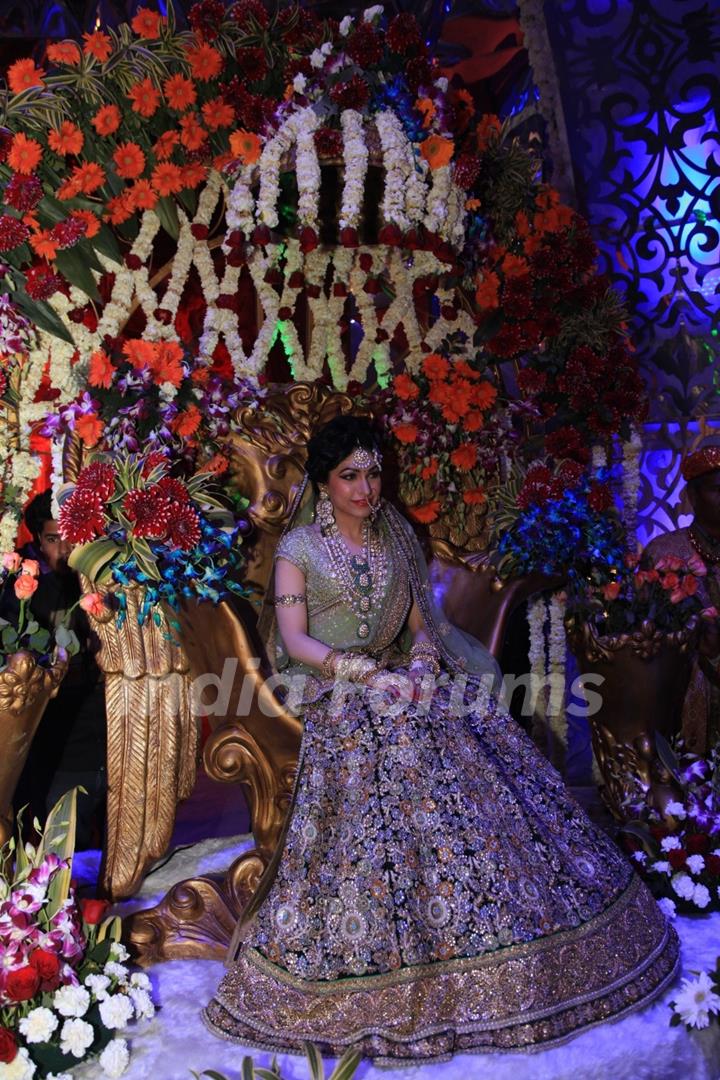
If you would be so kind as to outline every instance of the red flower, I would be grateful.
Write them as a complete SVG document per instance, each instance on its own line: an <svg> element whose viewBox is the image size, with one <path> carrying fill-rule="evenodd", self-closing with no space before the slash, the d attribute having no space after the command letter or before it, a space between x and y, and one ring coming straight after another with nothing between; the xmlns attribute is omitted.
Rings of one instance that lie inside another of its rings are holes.
<svg viewBox="0 0 720 1080"><path fill-rule="evenodd" d="M6 185L4 192L4 199L5 203L22 213L32 211L43 197L42 185L37 176L33 175L14 174Z"/></svg>
<svg viewBox="0 0 720 1080"><path fill-rule="evenodd" d="M108 901L100 899L81 899L80 904L82 917L85 923L89 925L97 925L102 919L105 913L109 909L110 905Z"/></svg>
<svg viewBox="0 0 720 1080"><path fill-rule="evenodd" d="M146 537L154 539L162 539L166 534L171 514L171 505L167 497L158 484L146 489L137 489L129 491L123 502L123 509L126 515L133 523L133 534L137 537Z"/></svg>
<svg viewBox="0 0 720 1080"><path fill-rule="evenodd" d="M2 214L0 217L0 252L10 251L25 241L29 235L29 231L26 225L19 219L7 214Z"/></svg>
<svg viewBox="0 0 720 1080"><path fill-rule="evenodd" d="M168 458L166 453L160 450L156 450L149 453L143 464L141 471L143 478L147 478L154 469L160 466L168 467Z"/></svg>
<svg viewBox="0 0 720 1080"><path fill-rule="evenodd" d="M410 55L418 49L422 42L420 28L413 14L406 12L397 15L392 19L387 29L386 40L390 52L405 55Z"/></svg>
<svg viewBox="0 0 720 1080"><path fill-rule="evenodd" d="M327 127L321 127L314 132L314 139L318 155L322 158L342 158L343 146L342 133L338 130Z"/></svg>
<svg viewBox="0 0 720 1080"><path fill-rule="evenodd" d="M565 426L549 434L546 438L546 448L548 453L557 459L569 458L584 464L590 460L590 449L586 441L578 430Z"/></svg>
<svg viewBox="0 0 720 1080"><path fill-rule="evenodd" d="M363 21L357 27L348 40L345 50L352 60L361 68L365 69L377 63L383 57L383 44L380 35L370 24Z"/></svg>
<svg viewBox="0 0 720 1080"><path fill-rule="evenodd" d="M225 16L225 5L218 0L200 0L191 7L188 15L188 19L193 30L198 37L209 41L215 39L218 35L221 24Z"/></svg>
<svg viewBox="0 0 720 1080"><path fill-rule="evenodd" d="M147 8L139 8L131 23L131 26L135 33L144 38L149 39L157 39L160 35L160 28L165 20L157 13Z"/></svg>
<svg viewBox="0 0 720 1080"><path fill-rule="evenodd" d="M46 300L62 287L64 281L59 275L55 274L47 264L41 264L26 271L26 290L31 299Z"/></svg>
<svg viewBox="0 0 720 1080"><path fill-rule="evenodd" d="M529 396L534 396L542 392L547 387L547 375L543 372L530 368L524 368L517 373L517 382L520 392Z"/></svg>
<svg viewBox="0 0 720 1080"><path fill-rule="evenodd" d="M361 109L366 105L369 99L369 86L360 75L354 75L349 81L337 83L333 86L330 92L331 99L342 109Z"/></svg>
<svg viewBox="0 0 720 1080"><path fill-rule="evenodd" d="M172 503L183 505L189 503L189 494L185 485L179 480L173 477L166 476L158 481L158 486Z"/></svg>
<svg viewBox="0 0 720 1080"><path fill-rule="evenodd" d="M4 1027L0 1027L0 1062L7 1064L11 1063L17 1055L17 1044L14 1036L11 1031Z"/></svg>
<svg viewBox="0 0 720 1080"><path fill-rule="evenodd" d="M269 23L269 15L261 0L239 0L228 10L228 15L237 25L239 29L246 30L250 29L253 22L262 29L266 28Z"/></svg>
<svg viewBox="0 0 720 1080"><path fill-rule="evenodd" d="M5 984L5 994L14 1002L26 1001L34 997L40 987L41 977L36 969L28 965L17 970L8 972Z"/></svg>
<svg viewBox="0 0 720 1080"><path fill-rule="evenodd" d="M64 501L60 509L59 518L59 524L60 532L63 538L73 543L86 543L94 539L104 530L104 515L102 501L94 491L80 489L76 488L72 495Z"/></svg>
<svg viewBox="0 0 720 1080"><path fill-rule="evenodd" d="M29 963L38 973L44 981L52 979L58 974L60 967L60 961L57 954L48 950L37 948L34 949L29 958Z"/></svg>
<svg viewBox="0 0 720 1080"><path fill-rule="evenodd" d="M241 48L237 50L236 57L238 63L244 76L248 82L255 82L260 81L265 78L268 68L264 50L258 46L253 48Z"/></svg>
<svg viewBox="0 0 720 1080"><path fill-rule="evenodd" d="M612 507L613 505L613 499L611 491L607 484L603 483L592 483L588 496L588 504L591 509L600 513Z"/></svg>
<svg viewBox="0 0 720 1080"><path fill-rule="evenodd" d="M114 465L104 462L95 462L82 469L77 479L76 490L86 491L94 495L103 503L107 502L114 494L116 477L116 471Z"/></svg>
<svg viewBox="0 0 720 1080"><path fill-rule="evenodd" d="M711 854L705 857L705 865L707 872L716 876L720 876L720 856Z"/></svg>
<svg viewBox="0 0 720 1080"><path fill-rule="evenodd" d="M709 839L706 834L698 833L687 836L685 845L689 854L705 854L709 846Z"/></svg>
<svg viewBox="0 0 720 1080"><path fill-rule="evenodd" d="M674 870L679 870L686 866L687 852L681 848L679 849L672 849L667 854L667 860Z"/></svg>
<svg viewBox="0 0 720 1080"><path fill-rule="evenodd" d="M200 522L197 512L187 503L175 509L169 523L168 530L167 542L176 546L182 550L190 550L198 544L201 537Z"/></svg>
<svg viewBox="0 0 720 1080"><path fill-rule="evenodd" d="M548 501L559 497L562 492L560 482L553 475L550 469L543 465L532 465L528 470L524 484L518 496L518 505L522 510L533 504L538 504L542 505Z"/></svg>

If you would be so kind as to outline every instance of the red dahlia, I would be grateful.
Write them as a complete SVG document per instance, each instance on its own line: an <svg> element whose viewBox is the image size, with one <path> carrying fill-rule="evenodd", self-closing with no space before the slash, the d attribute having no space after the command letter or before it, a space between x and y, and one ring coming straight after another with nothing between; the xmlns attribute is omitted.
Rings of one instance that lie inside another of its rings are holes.
<svg viewBox="0 0 720 1080"><path fill-rule="evenodd" d="M456 162L453 174L456 184L464 190L468 190L472 188L479 175L481 168L481 162L479 158L468 155L461 155Z"/></svg>
<svg viewBox="0 0 720 1080"><path fill-rule="evenodd" d="M173 477L165 476L159 481L157 486L165 495L173 507L185 505L189 502L189 495L186 486L179 480Z"/></svg>
<svg viewBox="0 0 720 1080"><path fill-rule="evenodd" d="M252 48L241 48L237 50L236 58L244 77L249 82L261 81L266 75L268 70L268 66L265 54L263 49L258 47Z"/></svg>
<svg viewBox="0 0 720 1080"><path fill-rule="evenodd" d="M318 155L322 158L338 158L342 157L343 147L342 133L338 130L333 129L326 127L321 127L313 134Z"/></svg>
<svg viewBox="0 0 720 1080"><path fill-rule="evenodd" d="M166 534L172 511L171 505L166 495L157 484L145 489L135 489L128 492L123 503L123 510L133 524L133 535L137 537L144 537L152 539L162 539Z"/></svg>
<svg viewBox="0 0 720 1080"><path fill-rule="evenodd" d="M88 492L94 495L103 503L107 502L112 496L115 489L116 471L112 464L98 461L91 464L81 470L77 480L76 489Z"/></svg>
<svg viewBox="0 0 720 1080"><path fill-rule="evenodd" d="M8 214L2 214L0 217L0 252L10 251L25 241L29 235L28 227L20 220Z"/></svg>
<svg viewBox="0 0 720 1080"><path fill-rule="evenodd" d="M375 29L367 23L362 22L348 40L346 51L352 60L360 67L365 69L379 62L383 54L383 45L381 37Z"/></svg>
<svg viewBox="0 0 720 1080"><path fill-rule="evenodd" d="M369 88L367 84L359 75L355 75L350 80L335 84L330 91L330 95L334 103L343 109L361 109L369 101Z"/></svg>
<svg viewBox="0 0 720 1080"><path fill-rule="evenodd" d="M414 16L407 12L396 15L389 24L386 36L387 43L391 52L406 55L414 53L422 42L420 28Z"/></svg>
<svg viewBox="0 0 720 1080"><path fill-rule="evenodd" d="M269 15L261 0L239 0L227 11L230 18L242 29L250 29L250 23L252 19L256 24L262 28L266 28L269 23Z"/></svg>
<svg viewBox="0 0 720 1080"><path fill-rule="evenodd" d="M0 368L0 400L3 397L7 388L7 378L5 372Z"/></svg>
<svg viewBox="0 0 720 1080"><path fill-rule="evenodd" d="M546 451L556 459L569 458L585 465L590 460L591 452L580 432L576 429L564 426L549 434L546 438Z"/></svg>
<svg viewBox="0 0 720 1080"><path fill-rule="evenodd" d="M225 14L225 5L219 0L201 0L189 10L188 19L194 32L200 37L207 41L212 41L218 36L219 30Z"/></svg>
<svg viewBox="0 0 720 1080"><path fill-rule="evenodd" d="M86 543L94 539L103 531L105 522L102 501L94 491L76 488L74 492L62 504L59 515L59 526L62 537L72 543Z"/></svg>
<svg viewBox="0 0 720 1080"><path fill-rule="evenodd" d="M183 550L190 550L198 544L201 537L199 514L188 504L174 508L168 525L167 542Z"/></svg>
<svg viewBox="0 0 720 1080"><path fill-rule="evenodd" d="M161 450L154 450L149 453L143 464L141 471L143 478L147 478L153 470L159 466L168 466L168 458L165 452Z"/></svg>
<svg viewBox="0 0 720 1080"><path fill-rule="evenodd" d="M4 200L6 204L23 213L33 210L37 205L43 196L42 185L38 177L34 175L14 174L5 187L4 194Z"/></svg>
<svg viewBox="0 0 720 1080"><path fill-rule="evenodd" d="M588 504L592 510L601 513L613 506L613 499L612 494L607 484L603 483L593 483L588 494Z"/></svg>
<svg viewBox="0 0 720 1080"><path fill-rule="evenodd" d="M411 93L418 94L421 87L428 87L432 82L432 68L426 59L421 55L410 60L407 64L405 71L405 78Z"/></svg>
<svg viewBox="0 0 720 1080"><path fill-rule="evenodd" d="M87 231L87 222L81 218L71 217L56 224L51 231L51 239L56 244L59 249L66 249L71 247L80 241Z"/></svg>
<svg viewBox="0 0 720 1080"><path fill-rule="evenodd" d="M25 272L26 276L26 290L31 299L46 300L62 287L63 279L52 271L48 265L40 265L31 268Z"/></svg>

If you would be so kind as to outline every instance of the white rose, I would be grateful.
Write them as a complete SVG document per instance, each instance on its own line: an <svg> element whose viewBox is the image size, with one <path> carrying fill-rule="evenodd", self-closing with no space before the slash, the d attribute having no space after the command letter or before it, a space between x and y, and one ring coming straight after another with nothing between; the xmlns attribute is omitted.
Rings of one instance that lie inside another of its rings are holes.
<svg viewBox="0 0 720 1080"><path fill-rule="evenodd" d="M84 987L67 985L59 988L55 993L53 1000L53 1006L63 1017L80 1017L85 1014L90 1004L90 994Z"/></svg>
<svg viewBox="0 0 720 1080"><path fill-rule="evenodd" d="M60 1048L62 1053L71 1054L79 1059L83 1057L91 1045L94 1039L94 1031L91 1025L82 1019L70 1019L65 1021L60 1033L61 1037Z"/></svg>
<svg viewBox="0 0 720 1080"><path fill-rule="evenodd" d="M126 1071L129 1061L129 1055L128 1046L125 1040L119 1039L114 1039L108 1044L100 1055L99 1062L104 1071L105 1075L111 1078L115 1078L119 1077Z"/></svg>
<svg viewBox="0 0 720 1080"><path fill-rule="evenodd" d="M349 33L353 23L353 19L350 15L346 15L341 21L339 25L339 32L341 36L346 37Z"/></svg>
<svg viewBox="0 0 720 1080"><path fill-rule="evenodd" d="M658 905L668 919L673 919L676 917L676 904L669 898L662 898L657 901Z"/></svg>
<svg viewBox="0 0 720 1080"><path fill-rule="evenodd" d="M666 852L671 850L680 849L681 845L680 840L674 836L666 836L661 842L661 849Z"/></svg>
<svg viewBox="0 0 720 1080"><path fill-rule="evenodd" d="M104 1000L108 995L108 988L110 984L109 976L93 974L86 977L84 981L85 985L95 997L99 1001Z"/></svg>
<svg viewBox="0 0 720 1080"><path fill-rule="evenodd" d="M685 808L682 803L675 801L670 801L666 806L666 812L670 815L675 817L679 820L684 820L687 816Z"/></svg>
<svg viewBox="0 0 720 1080"><path fill-rule="evenodd" d="M25 1017L19 1021L18 1027L20 1032L28 1043L41 1043L49 1041L59 1022L57 1017L49 1008L39 1007L34 1009Z"/></svg>
<svg viewBox="0 0 720 1080"><path fill-rule="evenodd" d="M672 871L672 869L669 862L663 860L657 861L652 864L651 869L656 872L661 873L670 874Z"/></svg>
<svg viewBox="0 0 720 1080"><path fill-rule="evenodd" d="M133 1017L133 1002L127 994L116 994L108 997L100 1003L99 1008L102 1021L105 1027L112 1029L123 1029Z"/></svg>
<svg viewBox="0 0 720 1080"><path fill-rule="evenodd" d="M697 874L701 873L705 866L705 861L702 855L698 854L690 855L686 860L687 866L693 874Z"/></svg>
<svg viewBox="0 0 720 1080"><path fill-rule="evenodd" d="M711 897L708 888L701 884L695 884L692 896L693 903L699 908L704 909L710 902Z"/></svg>
<svg viewBox="0 0 720 1080"><path fill-rule="evenodd" d="M28 1050L23 1046L18 1051L13 1061L8 1064L0 1064L0 1076L1 1080L32 1080L35 1074L36 1068L34 1063L30 1058Z"/></svg>
<svg viewBox="0 0 720 1080"><path fill-rule="evenodd" d="M384 9L383 5L374 5L364 11L363 16L364 22L372 22L377 17L382 16Z"/></svg>
<svg viewBox="0 0 720 1080"><path fill-rule="evenodd" d="M680 898L687 899L691 899L694 893L695 887L689 875L684 873L674 874L671 882L673 889Z"/></svg>

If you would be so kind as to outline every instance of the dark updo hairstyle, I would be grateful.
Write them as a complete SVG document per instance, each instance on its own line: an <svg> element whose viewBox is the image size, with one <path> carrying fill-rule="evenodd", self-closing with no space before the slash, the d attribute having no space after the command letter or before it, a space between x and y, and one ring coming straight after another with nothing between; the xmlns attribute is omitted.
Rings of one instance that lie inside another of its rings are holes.
<svg viewBox="0 0 720 1080"><path fill-rule="evenodd" d="M46 523L53 520L51 501L51 491L49 489L34 497L25 509L24 516L25 523L28 529L32 534L35 541L39 544L41 540L43 529Z"/></svg>
<svg viewBox="0 0 720 1080"><path fill-rule="evenodd" d="M354 415L344 414L335 417L316 432L309 441L306 469L317 496L318 485L327 481L330 472L335 468L359 446L371 452L381 449L379 439L369 420Z"/></svg>

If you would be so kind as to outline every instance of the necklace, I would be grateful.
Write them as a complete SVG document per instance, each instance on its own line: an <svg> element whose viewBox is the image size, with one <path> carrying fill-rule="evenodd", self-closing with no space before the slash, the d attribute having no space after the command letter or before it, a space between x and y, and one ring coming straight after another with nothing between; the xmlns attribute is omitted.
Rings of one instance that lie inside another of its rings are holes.
<svg viewBox="0 0 720 1080"><path fill-rule="evenodd" d="M333 569L333 576L338 578L344 587L347 598L358 621L357 636L362 641L370 635L369 616L376 602L384 596L388 569L387 551L379 531L365 522L363 527L364 539L362 554L354 554L350 552L345 541L336 524L332 524L323 537Z"/></svg>
<svg viewBox="0 0 720 1080"><path fill-rule="evenodd" d="M689 533L689 538L693 547L700 557L706 562L712 564L716 564L720 563L720 541L716 540L707 534L699 527L694 523L690 526Z"/></svg>

